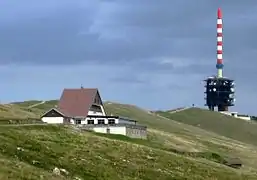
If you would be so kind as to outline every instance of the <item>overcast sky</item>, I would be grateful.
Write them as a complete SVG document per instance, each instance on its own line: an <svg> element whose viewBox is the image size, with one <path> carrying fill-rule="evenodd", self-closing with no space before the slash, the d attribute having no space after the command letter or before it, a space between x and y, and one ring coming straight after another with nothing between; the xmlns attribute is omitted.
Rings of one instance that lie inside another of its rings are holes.
<svg viewBox="0 0 257 180"><path fill-rule="evenodd" d="M202 80L216 73L216 16L218 7L222 7L224 18L224 75L236 80L236 105L232 110L257 115L256 109L257 101L257 3L253 0L242 1L238 0L231 1L215 0L100 0L0 0L0 54L1 102L19 101L33 99L45 100L59 98L63 88L76 88L82 86L99 88L102 98L106 100L132 104L149 109L167 109L194 104L203 108L204 102L204 87Z"/></svg>

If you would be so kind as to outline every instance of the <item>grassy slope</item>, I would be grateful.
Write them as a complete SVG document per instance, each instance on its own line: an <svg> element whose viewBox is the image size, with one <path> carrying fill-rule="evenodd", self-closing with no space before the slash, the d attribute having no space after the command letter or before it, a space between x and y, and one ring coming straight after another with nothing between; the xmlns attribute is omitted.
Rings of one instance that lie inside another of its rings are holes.
<svg viewBox="0 0 257 180"><path fill-rule="evenodd" d="M56 105L58 101L57 100L53 100L47 101L43 104L39 104L39 105L32 108L29 108L29 106L39 103L43 101L31 100L33 101L17 102L16 102L9 104L0 105L0 120L11 119L15 120L31 118L39 118L42 113L48 110Z"/></svg>
<svg viewBox="0 0 257 180"><path fill-rule="evenodd" d="M200 179L204 177L206 178L208 173L203 174L204 170L200 168L206 166L206 171L210 172L215 177L214 172L230 179L245 179L237 174L242 172L248 174L255 173L255 169L257 169L257 165L255 161L257 157L257 153L255 152L256 146L247 144L212 133L199 128L173 121L147 112L134 106L110 103L106 103L105 108L109 114L115 114L130 117L139 121L139 123L148 125L149 129L149 141L139 143L147 146L148 152L153 151L158 154L158 159L153 163L151 159L147 159L144 155L135 157L141 162L136 162L139 166L129 168L127 173L137 174L142 179L147 179L141 177L146 176L144 171L139 172L137 168L142 167L145 162L153 165L149 167L149 172L148 179L153 179L152 175L156 176L161 175L160 179L164 179L170 175L170 169L174 175L186 177L182 172L192 166L194 172L188 174L191 178ZM56 139L55 136L63 136L56 143L56 147L51 149L54 154L58 149L62 149L62 145L67 146L61 139L66 138L63 130L59 131L53 131L50 129L37 130L32 128L28 131L25 127L21 128L8 129L5 127L6 133L1 135L0 138L5 138L13 134L18 134L19 138L16 141L22 144L24 143L23 136L29 137L43 147L49 140L45 142L38 140L38 136L43 136L40 134L44 134L50 139ZM134 144L129 144L115 141L103 138L89 133L79 136L78 141L90 139L96 139L94 146L89 143L84 144L73 142L72 146L76 147L76 153L81 150L85 149L97 146L99 151L106 152L107 147L114 151L117 147L109 146L107 144L118 143L117 146L124 146L121 150L125 151L126 158L134 159L134 155L129 152L143 153L141 149L134 150L138 146ZM245 166L240 170L234 171L224 166L219 165L208 160L200 158L194 158L185 156L181 156L173 154L174 150L194 152L213 152L223 156L236 156L241 158ZM51 106L54 106L55 102L50 101L50 103L47 102L39 107L32 108L32 112L42 112ZM107 159L112 161L113 158L120 158L124 157L121 152L108 156ZM16 159L17 163L22 163L28 168L36 168L26 161ZM41 173L51 176L49 168L36 169ZM14 159L2 153L3 161L9 161L14 164ZM178 163L184 163L177 166L174 164L169 167L165 165L171 161ZM115 175L109 175L114 178L122 175L123 170ZM68 167L68 165L57 164L71 171L70 168L75 166ZM41 154L47 158L52 157L52 154L43 153ZM98 168L102 165L92 165L93 167L86 165L91 168ZM109 172L102 172L107 174L114 171L111 166ZM127 175L122 178L129 179L133 175ZM13 172L20 172L18 168L13 168ZM69 130L65 129L65 133L72 134ZM92 170L91 174L94 175L97 170ZM153 166L160 167L160 172L155 172L159 170ZM89 162L98 162L95 158ZM7 145L0 143L0 148ZM160 159L159 156L165 156L164 159ZM77 159L81 156L78 152ZM39 155L40 161L44 160ZM236 172L232 176L230 172ZM11 138L17 138L16 135ZM26 140L26 144L30 141ZM13 146L12 143L8 146ZM188 162L188 165L183 164Z"/></svg>
<svg viewBox="0 0 257 180"><path fill-rule="evenodd" d="M191 180L212 179L255 179L252 177L240 174L229 168L212 163L205 162L203 159L196 160L157 149L146 146L126 142L98 136L93 133L74 133L71 129L63 127L52 126L24 127L0 127L0 175L1 179L57 179L69 179L77 177L89 180L104 179L120 179L124 180L128 179L170 179L175 176L178 179L189 179ZM61 177L56 177L50 173L54 167L63 168L70 173Z"/></svg>
<svg viewBox="0 0 257 180"><path fill-rule="evenodd" d="M29 111L24 107L22 105L16 104L8 104L2 105L1 103L0 108L0 119L7 119L5 118L12 119L24 119L30 117L35 117L38 116L34 113Z"/></svg>
<svg viewBox="0 0 257 180"><path fill-rule="evenodd" d="M42 102L43 101L35 100L28 100L30 101L16 102L10 103L13 104L18 105L22 107L28 107L35 104Z"/></svg>
<svg viewBox="0 0 257 180"><path fill-rule="evenodd" d="M31 109L34 110L39 110L43 112L49 110L51 108L55 107L57 105L58 101L59 100L49 100L51 101L47 101L43 104L41 104Z"/></svg>
<svg viewBox="0 0 257 180"><path fill-rule="evenodd" d="M156 142L160 143L160 147L170 148L174 148L183 151L207 151L219 153L222 156L239 157L243 160L244 166L243 170L251 171L257 168L256 160L257 156L257 152L255 150L257 147L253 144L248 144L243 141L239 141L236 139L225 137L209 131L196 127L168 119L158 115L149 113L144 110L138 108L134 106L121 104L110 103L106 103L105 106L106 111L113 114L125 116L133 118L137 120L142 124L146 124L149 128L149 137L152 142ZM240 126L233 130L236 131L240 131ZM244 121L238 120L235 121L244 123Z"/></svg>
<svg viewBox="0 0 257 180"><path fill-rule="evenodd" d="M250 123L246 121L238 119L225 115L215 112L213 112L206 110L196 108L192 108L184 111L179 112L175 113L163 112L158 112L158 114L173 120L187 124L199 127L208 131L211 131L216 133L233 139L252 144L257 145L257 124L255 123Z"/></svg>

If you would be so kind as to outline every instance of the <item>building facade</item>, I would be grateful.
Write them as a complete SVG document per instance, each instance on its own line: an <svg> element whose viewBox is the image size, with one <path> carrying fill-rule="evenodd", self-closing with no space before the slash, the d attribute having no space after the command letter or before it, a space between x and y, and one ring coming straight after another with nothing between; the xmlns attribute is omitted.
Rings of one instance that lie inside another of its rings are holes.
<svg viewBox="0 0 257 180"><path fill-rule="evenodd" d="M251 117L247 115L242 115L237 113L239 112L220 112L223 114L235 117L236 118L248 121L251 121Z"/></svg>
<svg viewBox="0 0 257 180"><path fill-rule="evenodd" d="M76 124L76 126L80 127L82 129L88 130L92 130L99 133L116 134L125 135L132 138L137 138L146 139L147 137L147 127L142 125L137 124L137 121L131 120L123 117L113 116L108 116L102 117L98 116L94 117L90 116L88 120L87 118L87 123Z"/></svg>
<svg viewBox="0 0 257 180"><path fill-rule="evenodd" d="M98 89L86 89L82 88L80 89L64 89L57 108L53 108L46 112L41 116L41 120L46 123L51 124L68 124L75 125L83 129L93 130L94 131L100 133L119 134L128 136L134 138L138 138L147 139L147 127L142 125L137 124L137 121L122 117L116 116L107 116L99 93Z"/></svg>

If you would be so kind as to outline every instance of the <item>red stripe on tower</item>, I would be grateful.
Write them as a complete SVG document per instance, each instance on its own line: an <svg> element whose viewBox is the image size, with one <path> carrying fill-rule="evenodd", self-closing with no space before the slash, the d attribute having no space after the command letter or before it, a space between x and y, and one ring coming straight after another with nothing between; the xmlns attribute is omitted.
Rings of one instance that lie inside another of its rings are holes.
<svg viewBox="0 0 257 180"><path fill-rule="evenodd" d="M223 31L222 26L222 12L220 8L218 8L217 15L217 65L217 69L222 69L223 65L223 60L222 53L223 53L222 51L223 49L222 36L223 38L222 29Z"/></svg>

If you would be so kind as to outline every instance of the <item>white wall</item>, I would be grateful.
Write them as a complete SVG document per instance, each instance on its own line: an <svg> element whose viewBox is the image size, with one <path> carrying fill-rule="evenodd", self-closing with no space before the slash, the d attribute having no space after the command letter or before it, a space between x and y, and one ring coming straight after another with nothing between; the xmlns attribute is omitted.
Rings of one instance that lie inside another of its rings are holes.
<svg viewBox="0 0 257 180"><path fill-rule="evenodd" d="M84 119L81 119L81 124L87 124L87 123L86 119L82 118ZM72 119L70 120L71 124L76 124L76 120L74 119Z"/></svg>
<svg viewBox="0 0 257 180"><path fill-rule="evenodd" d="M245 120L251 120L251 117L250 116L246 117L248 116L241 116L237 114L239 113L235 112L220 112L222 113L230 116L234 116L233 117Z"/></svg>
<svg viewBox="0 0 257 180"><path fill-rule="evenodd" d="M53 124L59 124L63 123L63 117L43 117L41 120L46 123Z"/></svg>
<svg viewBox="0 0 257 180"><path fill-rule="evenodd" d="M110 134L115 134L126 135L126 127L110 127L109 126L110 132ZM107 133L107 129L108 127L95 127L92 129L96 132L101 133Z"/></svg>
<svg viewBox="0 0 257 180"><path fill-rule="evenodd" d="M89 120L93 120L95 125L96 123L97 125L98 120L97 122L97 118L86 118L85 123L87 124L88 119ZM103 117L102 119L104 119Z"/></svg>
<svg viewBox="0 0 257 180"><path fill-rule="evenodd" d="M251 118L252 117L239 116L236 117L244 120L249 120L250 122Z"/></svg>
<svg viewBox="0 0 257 180"><path fill-rule="evenodd" d="M104 117L89 117L81 119L81 124L88 124L88 120L93 120L94 122L94 124L98 124L98 120L103 119L105 122L105 124L108 124L108 120L110 119L114 119L115 120L115 124L130 124L134 125L137 124L133 121L130 121L125 119L111 118L107 118L103 116ZM75 122L75 120L71 120L71 124L74 124Z"/></svg>
<svg viewBox="0 0 257 180"><path fill-rule="evenodd" d="M87 120L94 120L94 124L98 124L98 119L104 119L105 120L105 124L108 124L108 119L114 119L115 120L115 124L130 124L134 125L136 123L134 121L130 121L116 118L111 118L99 117L97 118L86 118L85 123L86 124L87 124Z"/></svg>
<svg viewBox="0 0 257 180"><path fill-rule="evenodd" d="M87 120L94 120L94 124L98 124L98 120L100 119L104 119L106 125L107 123L108 125L108 119L113 119L115 118L107 118L103 117L99 117L97 118L86 118L86 119L83 123L83 124L87 124ZM115 124L116 123L118 122L118 119L115 119Z"/></svg>

